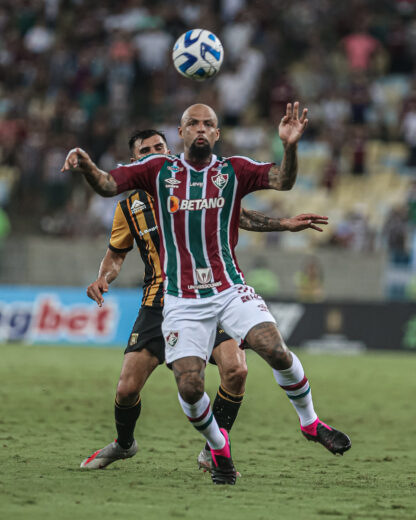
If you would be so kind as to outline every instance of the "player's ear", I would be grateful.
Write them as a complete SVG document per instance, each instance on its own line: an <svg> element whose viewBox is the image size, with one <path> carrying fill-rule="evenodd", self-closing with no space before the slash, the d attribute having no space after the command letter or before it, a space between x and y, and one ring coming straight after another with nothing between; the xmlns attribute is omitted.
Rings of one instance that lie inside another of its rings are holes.
<svg viewBox="0 0 416 520"><path fill-rule="evenodd" d="M178 128L178 132L179 136L183 139L183 133L182 128L180 125Z"/></svg>
<svg viewBox="0 0 416 520"><path fill-rule="evenodd" d="M167 151L167 154L171 155L171 152L169 148Z"/></svg>
<svg viewBox="0 0 416 520"><path fill-rule="evenodd" d="M216 130L216 137L215 141L218 141L220 137L220 130L218 127Z"/></svg>

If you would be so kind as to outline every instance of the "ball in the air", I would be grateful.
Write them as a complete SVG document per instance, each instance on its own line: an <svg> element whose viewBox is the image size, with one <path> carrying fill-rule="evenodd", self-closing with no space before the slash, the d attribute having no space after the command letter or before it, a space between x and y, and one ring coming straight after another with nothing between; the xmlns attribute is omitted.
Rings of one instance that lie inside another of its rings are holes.
<svg viewBox="0 0 416 520"><path fill-rule="evenodd" d="M216 75L220 69L224 55L222 44L216 35L207 30L199 29L194 29L188 31L180 36L173 47L173 62L176 69L180 74L190 79L199 81L203 81Z"/></svg>

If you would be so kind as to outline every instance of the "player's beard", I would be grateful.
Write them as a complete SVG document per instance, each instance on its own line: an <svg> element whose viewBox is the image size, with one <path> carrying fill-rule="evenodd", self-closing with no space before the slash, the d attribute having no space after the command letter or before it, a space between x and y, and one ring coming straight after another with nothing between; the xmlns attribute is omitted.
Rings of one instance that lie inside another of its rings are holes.
<svg viewBox="0 0 416 520"><path fill-rule="evenodd" d="M203 162L208 159L212 153L212 149L208 141L204 140L204 144L196 144L196 139L191 145L189 151L189 155L191 159L196 162Z"/></svg>

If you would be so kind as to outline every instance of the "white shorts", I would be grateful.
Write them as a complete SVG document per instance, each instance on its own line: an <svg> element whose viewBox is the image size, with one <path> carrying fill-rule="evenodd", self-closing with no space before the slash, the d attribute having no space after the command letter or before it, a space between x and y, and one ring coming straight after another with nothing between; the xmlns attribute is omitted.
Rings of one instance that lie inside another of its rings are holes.
<svg viewBox="0 0 416 520"><path fill-rule="evenodd" d="M183 298L165 294L164 303L162 330L165 340L165 349L166 363L170 364L177 359L190 356L200 357L206 361L210 358L214 344L217 324L230 336L240 343L254 326L264 322L275 322L263 299L257 295L252 287L245 285L236 285L218 294L210 297L197 299Z"/></svg>

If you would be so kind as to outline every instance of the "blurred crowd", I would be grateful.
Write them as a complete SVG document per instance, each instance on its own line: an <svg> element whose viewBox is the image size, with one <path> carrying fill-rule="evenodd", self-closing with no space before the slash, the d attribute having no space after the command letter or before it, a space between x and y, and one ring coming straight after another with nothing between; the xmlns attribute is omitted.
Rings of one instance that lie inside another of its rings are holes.
<svg viewBox="0 0 416 520"><path fill-rule="evenodd" d="M218 113L224 137L217 152L224 155L236 152L279 161L283 151L275 129L288 101L298 99L309 107L310 124L301 144L314 155L324 154L325 159L311 186L333 191L342 176L366 177L369 171L367 147L370 142L400 143L405 152L394 166L399 175L416 178L416 8L415 0L353 0L344 3L327 0L207 0L201 3L188 0L126 0L118 3L105 0L2 0L0 7L0 233L44 233L57 236L108 234L115 202L101 199L84 187L82 179L59 172L67 151L75 145L81 145L105 171L129 160L128 137L137 128L155 127L165 132L172 152L180 151L176 125L185 106L198 101L210 103ZM416 215L416 184L407 198L387 210L383 220L374 227L363 212L346 211L327 235L328 245L365 250L387 246L395 262L411 262ZM197 84L180 76L172 67L171 52L175 39L189 28L208 28L221 38L226 58L218 78ZM373 239L381 233L386 238L382 241ZM285 213L285 206L273 209ZM315 208L299 208L299 212Z"/></svg>

